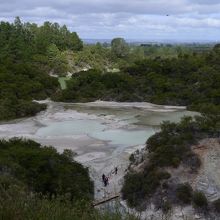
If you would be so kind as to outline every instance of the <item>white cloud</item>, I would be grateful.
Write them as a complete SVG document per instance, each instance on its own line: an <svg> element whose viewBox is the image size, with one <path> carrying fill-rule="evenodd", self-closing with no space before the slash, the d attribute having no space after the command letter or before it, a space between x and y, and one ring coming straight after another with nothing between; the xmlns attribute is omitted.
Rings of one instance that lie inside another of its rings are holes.
<svg viewBox="0 0 220 220"><path fill-rule="evenodd" d="M80 36L87 38L111 38L115 36L123 36L127 38L153 38L159 36L162 38L195 39L216 39L220 34L220 4L219 0L134 0L37 0L0 0L0 17L4 20L12 20L16 16L20 16L23 20L41 23L46 20L67 24L71 29L79 32Z"/></svg>

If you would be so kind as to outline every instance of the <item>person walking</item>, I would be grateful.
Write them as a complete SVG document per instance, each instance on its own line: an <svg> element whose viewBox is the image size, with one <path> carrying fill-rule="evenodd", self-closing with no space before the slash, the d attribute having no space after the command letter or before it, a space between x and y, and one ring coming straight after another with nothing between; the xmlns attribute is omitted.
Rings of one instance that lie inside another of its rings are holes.
<svg viewBox="0 0 220 220"><path fill-rule="evenodd" d="M109 183L109 178L105 176L104 183L105 188Z"/></svg>
<svg viewBox="0 0 220 220"><path fill-rule="evenodd" d="M102 176L102 180L104 183L104 181L106 177L104 173Z"/></svg>

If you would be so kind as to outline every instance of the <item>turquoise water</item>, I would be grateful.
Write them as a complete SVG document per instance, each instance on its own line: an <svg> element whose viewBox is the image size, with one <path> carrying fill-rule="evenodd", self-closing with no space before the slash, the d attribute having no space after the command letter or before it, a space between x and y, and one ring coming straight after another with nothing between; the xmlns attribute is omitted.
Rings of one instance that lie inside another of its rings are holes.
<svg viewBox="0 0 220 220"><path fill-rule="evenodd" d="M36 133L36 135L41 136L59 136L74 135L87 134L87 135L94 132L100 132L106 128L106 126L97 121L93 120L88 120L84 119L86 120L76 120L57 122L51 123L51 124L45 127L40 128Z"/></svg>
<svg viewBox="0 0 220 220"><path fill-rule="evenodd" d="M90 136L101 140L110 141L110 143L113 145L128 146L133 146L145 144L146 140L152 135L156 132L154 131L156 130L148 128L150 129L140 130L124 130L120 129L108 130L101 132L95 132L91 134L90 135Z"/></svg>
<svg viewBox="0 0 220 220"><path fill-rule="evenodd" d="M45 127L39 128L35 135L42 137L51 136L60 136L83 135L81 134L87 135L93 138L101 140L110 142L110 144L115 145L131 146L143 144L146 142L147 138L155 133L155 130L151 128L145 128L142 130L132 130L118 129L114 129L106 130L107 126L98 121L92 120L72 120L70 121L56 122L49 125Z"/></svg>
<svg viewBox="0 0 220 220"><path fill-rule="evenodd" d="M111 119L115 117L119 121L127 124L126 129L122 128L117 128L113 129L102 123L101 119L91 119L93 120L85 119L70 119L67 121L54 122L44 127L39 128L36 134L41 137L54 136L59 136L86 135L93 138L104 141L108 141L110 145L125 146L132 146L145 144L148 138L154 134L155 132L159 130L159 126L163 121L168 120L173 122L177 122L185 115L189 115L193 116L195 113L182 110L178 110L173 112L159 112L151 111L144 109L144 110L129 108L103 108L97 107L95 108L91 107L79 106L71 107L80 112L84 112L102 117L111 115ZM133 127L135 124L135 129L130 129Z"/></svg>

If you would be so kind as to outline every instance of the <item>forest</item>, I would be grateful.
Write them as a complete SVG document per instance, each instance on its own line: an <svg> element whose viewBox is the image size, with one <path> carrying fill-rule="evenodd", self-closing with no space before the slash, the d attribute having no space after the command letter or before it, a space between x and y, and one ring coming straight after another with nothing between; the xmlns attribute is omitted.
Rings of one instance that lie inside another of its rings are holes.
<svg viewBox="0 0 220 220"><path fill-rule="evenodd" d="M92 69L88 71L78 73L73 75L71 80L68 80L67 89L58 94L55 99L70 102L74 101L81 102L85 102L98 100L115 101L143 101L157 104L185 106L192 110L201 111L202 108L208 104L219 106L220 100L220 68L219 64L220 54L220 45L216 45L212 51L203 54L181 55L176 58L151 58L135 61L128 66L123 67L120 72L114 73L106 73L97 69Z"/></svg>
<svg viewBox="0 0 220 220"><path fill-rule="evenodd" d="M32 23L22 23L18 16L13 23L3 22L0 23L0 89L0 120L5 120L34 115L41 110L43 110L47 107L32 101L35 100L40 100L48 98L57 91L59 85L56 78L49 76L49 73L53 66L57 64L57 58L61 63L58 68L63 68L62 59L62 51L69 49L77 51L82 49L82 42L76 33L68 31L66 26L60 26L56 23L45 22L42 26L38 26Z"/></svg>

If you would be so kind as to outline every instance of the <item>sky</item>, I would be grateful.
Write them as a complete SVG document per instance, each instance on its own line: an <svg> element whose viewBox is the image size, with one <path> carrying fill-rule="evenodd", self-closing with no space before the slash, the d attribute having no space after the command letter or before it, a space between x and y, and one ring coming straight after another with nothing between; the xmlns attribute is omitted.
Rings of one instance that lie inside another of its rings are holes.
<svg viewBox="0 0 220 220"><path fill-rule="evenodd" d="M220 41L220 0L0 0L0 20L9 21L13 21L15 16L19 16L22 20L41 24L45 21L57 22L61 24L66 24L70 30L77 32L81 38L88 39L111 39L115 37L123 37L127 39L146 40L155 40L196 41Z"/></svg>

